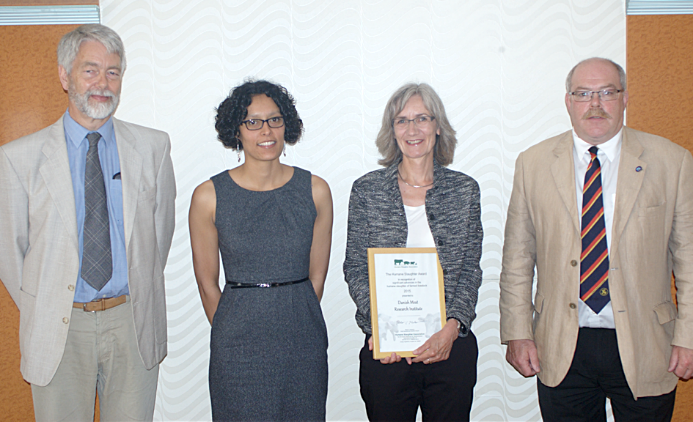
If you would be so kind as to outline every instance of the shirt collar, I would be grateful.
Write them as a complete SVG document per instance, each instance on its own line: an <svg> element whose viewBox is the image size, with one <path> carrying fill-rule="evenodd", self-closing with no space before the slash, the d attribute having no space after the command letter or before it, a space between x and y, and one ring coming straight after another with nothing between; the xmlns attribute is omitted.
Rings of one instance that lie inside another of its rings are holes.
<svg viewBox="0 0 693 422"><path fill-rule="evenodd" d="M75 121L70 115L69 110L65 112L63 121L65 133L69 142L72 142L75 147L79 147L86 137L86 135L92 131L85 128ZM114 132L112 116L100 127L96 130L106 142L110 142L114 137Z"/></svg>
<svg viewBox="0 0 693 422"><path fill-rule="evenodd" d="M622 142L622 136L623 128L621 128L617 134L607 141L597 146L600 152L603 152L604 155L611 163L619 156ZM574 147L575 150L579 159L589 161L589 154L588 149L595 145L590 144L579 138L574 129L572 131Z"/></svg>

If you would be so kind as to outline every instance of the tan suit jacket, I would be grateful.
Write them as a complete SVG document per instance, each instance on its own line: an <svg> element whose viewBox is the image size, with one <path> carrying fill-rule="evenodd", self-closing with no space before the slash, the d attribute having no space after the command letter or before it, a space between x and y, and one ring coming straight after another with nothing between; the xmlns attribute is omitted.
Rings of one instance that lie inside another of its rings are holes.
<svg viewBox="0 0 693 422"><path fill-rule="evenodd" d="M624 127L611 239L609 283L620 356L627 381L635 397L659 395L672 391L677 383L677 376L667 372L672 345L693 348L693 159L688 151L663 138ZM578 308L581 243L579 213L577 209L572 132L569 131L533 146L518 156L507 218L500 285L501 339L503 343L516 339L533 339L537 347L541 368L539 379L547 386L556 386L563 380L572 362L578 335ZM676 276L678 311L672 300L670 287L672 270ZM537 271L536 293L532 302L532 289L535 264Z"/></svg>
<svg viewBox="0 0 693 422"><path fill-rule="evenodd" d="M54 124L40 131L0 146L0 277L20 311L20 331L21 371L25 380L39 386L46 386L54 375L61 360L66 342L79 267L78 235L74 197L62 118ZM166 133L120 121L114 118L113 122L120 163L123 189L123 212L130 295L140 355L146 368L151 369L164 358L167 352L166 309L163 272L171 243L174 226L175 183L170 155L170 141Z"/></svg>

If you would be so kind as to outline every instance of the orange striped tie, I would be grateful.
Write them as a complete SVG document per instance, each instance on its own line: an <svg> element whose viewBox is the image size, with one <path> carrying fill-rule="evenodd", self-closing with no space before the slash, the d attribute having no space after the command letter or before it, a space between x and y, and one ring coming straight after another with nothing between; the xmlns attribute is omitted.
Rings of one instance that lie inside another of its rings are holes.
<svg viewBox="0 0 693 422"><path fill-rule="evenodd" d="M591 161L586 171L583 192L582 221L582 229L581 233L582 241L580 288L580 297L595 313L599 313L610 300L608 281L609 263L603 205L600 161L597 157L598 148L593 146L589 150L591 157Z"/></svg>

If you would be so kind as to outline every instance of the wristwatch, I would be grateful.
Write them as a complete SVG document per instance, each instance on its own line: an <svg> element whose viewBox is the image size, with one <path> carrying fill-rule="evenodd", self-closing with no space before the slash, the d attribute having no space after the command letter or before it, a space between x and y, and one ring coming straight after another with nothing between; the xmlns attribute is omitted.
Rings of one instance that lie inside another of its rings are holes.
<svg viewBox="0 0 693 422"><path fill-rule="evenodd" d="M460 333L462 328L462 324L461 323L458 319L454 318L449 318L448 321L450 320L454 320L457 324L458 333Z"/></svg>
<svg viewBox="0 0 693 422"><path fill-rule="evenodd" d="M457 323L458 333L466 336L468 333L469 329L458 320L459 319L454 318L450 318L447 320L454 319Z"/></svg>

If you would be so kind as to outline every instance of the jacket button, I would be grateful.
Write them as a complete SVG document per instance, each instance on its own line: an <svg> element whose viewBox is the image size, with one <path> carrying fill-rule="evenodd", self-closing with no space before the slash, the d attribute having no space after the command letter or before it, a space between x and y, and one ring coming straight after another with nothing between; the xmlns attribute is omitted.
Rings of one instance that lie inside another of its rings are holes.
<svg viewBox="0 0 693 422"><path fill-rule="evenodd" d="M576 307L577 307L575 303L570 303L569 307L572 309L576 309Z"/></svg>
<svg viewBox="0 0 693 422"><path fill-rule="evenodd" d="M74 285L68 285L68 290L70 291L74 291L75 288Z"/></svg>
<svg viewBox="0 0 693 422"><path fill-rule="evenodd" d="M448 275L448 270L447 269L443 269L443 273L444 275Z"/></svg>
<svg viewBox="0 0 693 422"><path fill-rule="evenodd" d="M435 220L435 218L434 214L430 213L432 214L429 214L429 220Z"/></svg>
<svg viewBox="0 0 693 422"><path fill-rule="evenodd" d="M443 246L444 244L443 240L438 240L437 245L439 246Z"/></svg>
<svg viewBox="0 0 693 422"><path fill-rule="evenodd" d="M62 319L63 323L67 324L69 322L69 318L65 317Z"/></svg>
<svg viewBox="0 0 693 422"><path fill-rule="evenodd" d="M570 266L576 267L578 263L576 260L571 260L570 264L572 265Z"/></svg>

